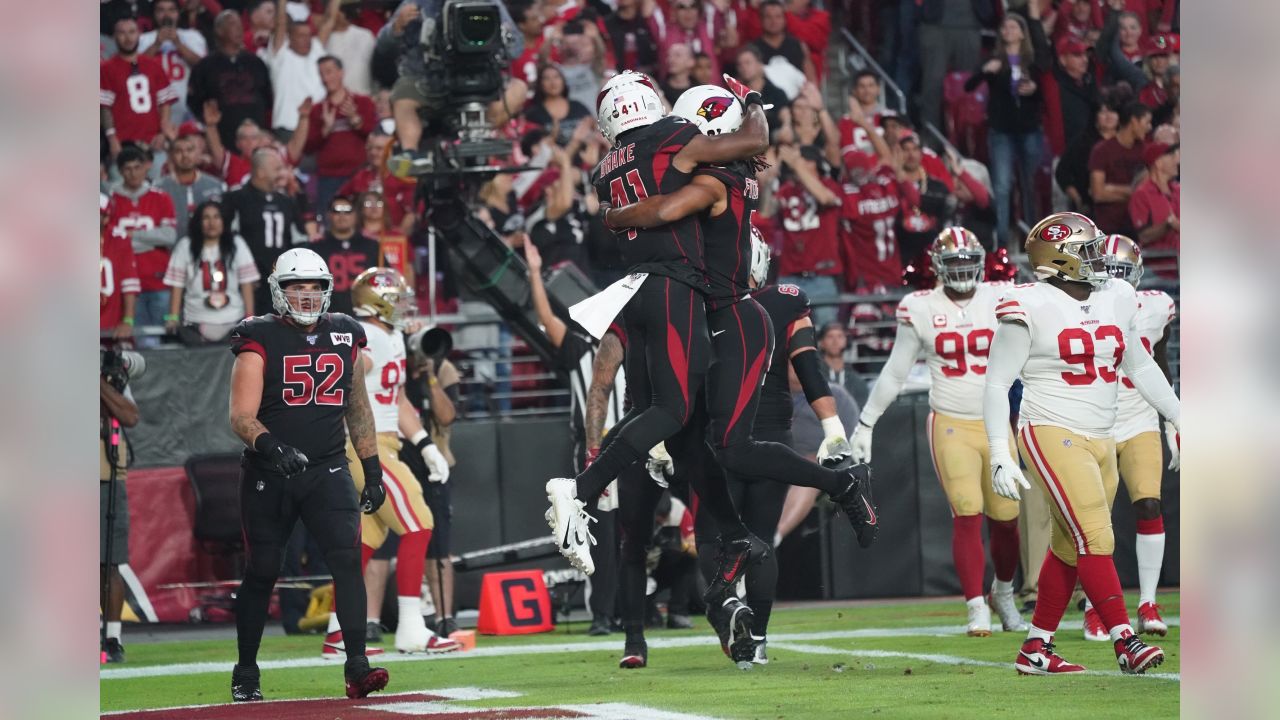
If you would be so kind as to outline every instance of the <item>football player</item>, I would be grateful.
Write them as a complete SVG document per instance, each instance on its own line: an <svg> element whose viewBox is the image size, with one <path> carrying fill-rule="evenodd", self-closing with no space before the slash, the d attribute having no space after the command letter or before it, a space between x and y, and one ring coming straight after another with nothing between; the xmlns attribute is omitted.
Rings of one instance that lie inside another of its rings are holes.
<svg viewBox="0 0 1280 720"><path fill-rule="evenodd" d="M359 550L360 512L373 513L385 502L373 416L365 388L365 377L355 363L366 344L365 328L347 315L327 313L333 278L321 257L309 249L288 250L279 257L267 281L275 313L244 319L231 333L232 350L236 355L231 378L230 425L246 445L240 485L240 510L246 557L245 576L237 592L236 622L239 659L232 673L232 699L237 702L262 700L259 669L256 660L273 587L281 569L283 548L299 517L322 551L334 581L337 620L344 633L346 695L358 699L387 686L389 675L384 668L371 668L366 656L365 623L366 598ZM365 476L372 478L357 497L344 452L344 421Z"/></svg>
<svg viewBox="0 0 1280 720"><path fill-rule="evenodd" d="M387 490L388 500L376 513L361 518L362 572L377 549L384 543L389 529L399 536L396 572L398 619L394 646L402 653L446 653L460 648L459 642L439 636L426 627L421 610L421 590L426 553L435 521L425 502L422 487L406 464L398 459L403 437L419 451L434 483L448 480L449 466L441 451L433 444L404 391L408 368L402 325L412 306L412 294L399 272L390 268L370 268L361 273L351 285L351 302L368 341L356 363L365 377L365 387L373 414L380 467L378 474ZM334 614L331 618L321 656L336 659L343 651L343 637ZM356 489L362 492L367 480L350 439L345 447Z"/></svg>
<svg viewBox="0 0 1280 720"><path fill-rule="evenodd" d="M1009 449L1009 387L1020 374L1024 387L1017 432L1020 456L1049 497L1053 519L1049 549L1039 576L1038 596L1031 627L1014 664L1022 674L1072 673L1084 669L1054 653L1053 637L1078 578L1108 631L1122 673L1142 673L1164 661L1162 649L1145 644L1131 626L1113 559L1114 542L1110 509L1118 481L1116 449L1113 437L1121 368L1143 398L1178 428L1181 404L1150 354L1141 351L1136 319L1139 301L1131 284L1109 278L1104 265L1103 235L1089 218L1075 213L1057 213L1042 220L1028 233L1025 248L1039 282L1011 287L995 306L998 325L990 350L984 398L984 420L989 443L992 483L997 494L1016 500L1030 485Z"/></svg>
<svg viewBox="0 0 1280 720"><path fill-rule="evenodd" d="M1162 474L1161 427L1157 411L1141 397L1128 377L1121 375L1118 407L1114 433L1120 476L1125 484L1137 518L1136 549L1140 589L1137 624L1137 633L1163 636L1168 632L1155 601L1155 593L1162 567L1165 539L1160 499ZM1176 307L1170 295L1158 290L1137 291L1138 309L1134 324L1143 347L1132 351L1151 353L1166 377L1171 380L1166 351L1170 325L1176 314ZM1127 236L1107 235L1104 246L1106 267L1109 275L1137 287L1144 270L1138 245ZM1085 639L1104 641L1109 639L1096 610L1089 603L1086 607L1083 630ZM1166 420L1164 428L1171 453L1170 471L1179 468L1178 431Z"/></svg>
<svg viewBox="0 0 1280 720"><path fill-rule="evenodd" d="M982 521L985 514L990 538L990 554L996 573L990 597L1006 632L1027 630L1014 601L1013 581L1019 558L1018 503L995 494L990 484L988 448L982 421L983 388L991 342L996 330L995 305L1008 284L984 282L985 252L976 235L964 227L948 227L938 234L927 252L940 285L933 289L914 292L900 301L896 312L898 327L891 353L866 402L851 440L855 462L871 462L873 426L901 391L918 355L923 354L931 374L930 407L926 428L934 468L952 511L952 557L968 608L968 635L978 637L991 635L991 611L984 596L985 559L983 550Z"/></svg>

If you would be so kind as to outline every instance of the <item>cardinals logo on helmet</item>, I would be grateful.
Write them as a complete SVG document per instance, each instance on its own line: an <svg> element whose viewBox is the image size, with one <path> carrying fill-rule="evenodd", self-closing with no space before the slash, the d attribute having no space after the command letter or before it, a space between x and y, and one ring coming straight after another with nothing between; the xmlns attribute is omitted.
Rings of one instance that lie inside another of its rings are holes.
<svg viewBox="0 0 1280 720"><path fill-rule="evenodd" d="M1042 239L1051 242L1058 242L1066 238L1071 234L1071 230L1068 226L1061 224L1053 224L1044 228L1040 234Z"/></svg>
<svg viewBox="0 0 1280 720"><path fill-rule="evenodd" d="M731 106L733 99L728 97L721 97L720 96L707 98L699 108L697 112L698 116L711 120L719 119Z"/></svg>

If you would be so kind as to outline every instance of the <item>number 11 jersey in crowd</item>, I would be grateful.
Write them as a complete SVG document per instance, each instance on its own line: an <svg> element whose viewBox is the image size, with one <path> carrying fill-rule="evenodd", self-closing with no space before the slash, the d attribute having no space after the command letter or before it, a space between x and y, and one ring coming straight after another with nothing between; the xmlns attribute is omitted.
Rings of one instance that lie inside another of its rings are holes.
<svg viewBox="0 0 1280 720"><path fill-rule="evenodd" d="M299 237L303 237L301 213L292 197L283 192L263 192L251 184L247 184L227 194L223 202L227 218L232 224L232 230L243 237L250 249L260 273L264 278L271 273L277 258L287 250L292 248ZM266 311L268 307L259 307L258 311Z"/></svg>

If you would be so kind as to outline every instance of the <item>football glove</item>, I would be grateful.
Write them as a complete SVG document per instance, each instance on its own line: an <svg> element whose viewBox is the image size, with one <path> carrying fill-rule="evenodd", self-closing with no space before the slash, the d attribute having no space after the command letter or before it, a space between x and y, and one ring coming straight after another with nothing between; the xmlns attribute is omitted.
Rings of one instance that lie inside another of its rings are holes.
<svg viewBox="0 0 1280 720"><path fill-rule="evenodd" d="M270 433L264 432L255 439L254 449L266 457L282 475L289 477L302 472L310 461L305 454L293 447L279 442Z"/></svg>
<svg viewBox="0 0 1280 720"><path fill-rule="evenodd" d="M873 429L860 421L850 439L853 458L855 464L869 464L872 456L872 445Z"/></svg>
<svg viewBox="0 0 1280 720"><path fill-rule="evenodd" d="M447 461L437 446L433 442L419 448L420 452L429 471L428 478L429 482L438 483L446 483L450 475L450 469Z"/></svg>
<svg viewBox="0 0 1280 720"><path fill-rule="evenodd" d="M1172 471L1180 471L1180 434L1176 425L1171 421L1165 420L1164 429L1167 443L1171 454L1171 458L1167 468Z"/></svg>
<svg viewBox="0 0 1280 720"><path fill-rule="evenodd" d="M763 105L762 97L760 93L753 90L748 86L725 72L723 75L726 87L745 107L754 102Z"/></svg>
<svg viewBox="0 0 1280 720"><path fill-rule="evenodd" d="M382 481L382 470L378 455L361 459L361 463L365 482L365 486L361 493L360 502L360 510L367 514L373 514L381 507L386 497L386 491Z"/></svg>
<svg viewBox="0 0 1280 720"><path fill-rule="evenodd" d="M599 446L594 448L589 448L586 450L585 467L590 467L599 456L600 450Z"/></svg>
<svg viewBox="0 0 1280 720"><path fill-rule="evenodd" d="M646 467L650 476L661 488L669 488L667 477L674 475L674 462L665 447L665 443L660 442L651 449L646 463Z"/></svg>
<svg viewBox="0 0 1280 720"><path fill-rule="evenodd" d="M1019 487L1029 490L1031 486L1016 461L1009 456L993 458L991 464L993 489L998 495L1015 501L1020 499Z"/></svg>
<svg viewBox="0 0 1280 720"><path fill-rule="evenodd" d="M852 450L847 440L844 428L838 416L834 416L820 420L825 439L817 452L817 461L826 468L838 464L851 456Z"/></svg>

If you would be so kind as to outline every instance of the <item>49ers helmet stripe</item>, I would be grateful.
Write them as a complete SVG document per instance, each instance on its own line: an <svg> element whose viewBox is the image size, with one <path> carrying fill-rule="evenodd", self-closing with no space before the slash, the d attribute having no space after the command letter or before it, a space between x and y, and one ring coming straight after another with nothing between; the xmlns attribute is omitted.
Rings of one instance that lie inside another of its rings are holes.
<svg viewBox="0 0 1280 720"><path fill-rule="evenodd" d="M945 286L955 291L963 293L973 290L982 279L985 271L985 250L974 233L964 227L952 226L941 231L930 246L929 253L931 264L935 274Z"/></svg>

